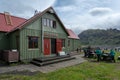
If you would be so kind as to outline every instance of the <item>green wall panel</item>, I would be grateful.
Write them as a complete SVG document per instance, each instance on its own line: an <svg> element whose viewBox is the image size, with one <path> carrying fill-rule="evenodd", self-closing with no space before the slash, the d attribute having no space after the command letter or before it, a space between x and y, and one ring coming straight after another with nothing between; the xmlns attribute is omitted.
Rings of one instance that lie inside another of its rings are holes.
<svg viewBox="0 0 120 80"><path fill-rule="evenodd" d="M19 31L16 31L9 34L10 47L10 49L17 49L17 40L16 42L17 39L15 38L19 37Z"/></svg>
<svg viewBox="0 0 120 80"><path fill-rule="evenodd" d="M9 36L8 36L4 33L0 32L0 50L8 50L10 48L9 43Z"/></svg>
<svg viewBox="0 0 120 80"><path fill-rule="evenodd" d="M20 57L21 60L25 59L29 59L41 57L42 50L41 45L42 45L41 42L41 35L40 30L27 29L23 29L20 34L20 54L21 52ZM28 46L28 36L34 36L38 37L38 48L36 49L29 49Z"/></svg>
<svg viewBox="0 0 120 80"><path fill-rule="evenodd" d="M41 20L39 19L34 22L30 23L30 24L25 26L20 32L20 59L23 60L37 58L42 56L42 41L41 34L42 36L41 27ZM38 37L38 48L36 49L29 49L28 46L28 36L34 36Z"/></svg>
<svg viewBox="0 0 120 80"><path fill-rule="evenodd" d="M41 18L37 19L36 21L32 22L29 24L25 26L25 28L30 29L37 30L41 30L41 27L42 23Z"/></svg>
<svg viewBox="0 0 120 80"><path fill-rule="evenodd" d="M80 48L80 43L79 39L74 39L70 38L67 40L70 40L70 46L68 46L68 48L70 51L74 51L78 48Z"/></svg>

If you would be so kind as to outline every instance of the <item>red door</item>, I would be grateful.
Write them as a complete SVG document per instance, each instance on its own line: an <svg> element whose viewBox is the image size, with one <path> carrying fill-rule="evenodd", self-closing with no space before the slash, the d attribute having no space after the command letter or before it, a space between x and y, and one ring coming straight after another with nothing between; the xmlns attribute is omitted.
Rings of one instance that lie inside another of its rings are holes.
<svg viewBox="0 0 120 80"><path fill-rule="evenodd" d="M48 39L44 38L44 55L50 55L50 39Z"/></svg>
<svg viewBox="0 0 120 80"><path fill-rule="evenodd" d="M56 39L56 52L59 53L57 52L62 51L62 40L60 39Z"/></svg>

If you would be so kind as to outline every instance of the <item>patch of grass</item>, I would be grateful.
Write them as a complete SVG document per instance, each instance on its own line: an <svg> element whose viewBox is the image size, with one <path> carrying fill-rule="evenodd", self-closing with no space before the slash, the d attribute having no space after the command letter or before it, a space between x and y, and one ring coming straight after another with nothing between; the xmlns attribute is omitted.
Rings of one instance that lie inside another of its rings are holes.
<svg viewBox="0 0 120 80"><path fill-rule="evenodd" d="M120 80L120 69L119 65L120 66L119 62L120 62L118 59L116 63L99 62L85 62L81 64L65 68L52 72L45 74L39 72L38 74L31 76L15 75L0 75L0 80ZM120 54L120 53L117 52L116 56L116 60L117 58Z"/></svg>
<svg viewBox="0 0 120 80"><path fill-rule="evenodd" d="M91 62L85 62L79 65L74 66L65 68L60 70L54 71L56 72L46 73L48 74L39 73L33 76L28 76L14 75L4 76L6 75L0 76L0 79L5 80L3 79L7 80L5 79L14 80L20 80L18 79L23 80L119 80L120 78L120 69L116 69L116 67L120 66L120 64L114 63L107 63L99 62L101 63Z"/></svg>

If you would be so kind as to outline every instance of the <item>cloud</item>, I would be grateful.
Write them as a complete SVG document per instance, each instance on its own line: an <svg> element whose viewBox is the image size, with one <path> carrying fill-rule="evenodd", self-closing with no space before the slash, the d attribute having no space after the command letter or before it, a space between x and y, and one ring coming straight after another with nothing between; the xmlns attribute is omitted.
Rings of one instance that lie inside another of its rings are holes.
<svg viewBox="0 0 120 80"><path fill-rule="evenodd" d="M74 5L74 3L77 1L75 0L56 0L54 4L55 7L63 6L67 6Z"/></svg>
<svg viewBox="0 0 120 80"><path fill-rule="evenodd" d="M67 12L71 11L72 13L72 11L77 9L76 6L70 5L72 6L67 6L57 7L54 9L59 10L62 12Z"/></svg>
<svg viewBox="0 0 120 80"><path fill-rule="evenodd" d="M102 16L100 13L99 16L95 16L91 15L90 11L89 13L90 10L87 11L89 12L82 15L79 15L79 14L69 17L69 21L66 17L66 19L63 19L63 21L66 26L66 27L71 29L77 34L79 34L81 31L89 29L102 29L115 28L120 29L120 23L119 25L120 21L120 14L118 11L118 13L113 10L108 8L109 9L105 9L105 11L108 11L103 14L102 12ZM98 8L97 6L96 8ZM93 10L92 8L91 10Z"/></svg>
<svg viewBox="0 0 120 80"><path fill-rule="evenodd" d="M96 7L98 8L94 8L90 10L89 9L89 13L93 16L99 16L107 14L112 12L112 9L103 7Z"/></svg>
<svg viewBox="0 0 120 80"><path fill-rule="evenodd" d="M119 26L120 20L120 6L119 8L120 1L118 0L10 0L12 1L5 0L1 0L0 3L0 12L8 11L9 12L13 15L20 16L20 17L29 18L34 15L34 10L42 11L50 6L53 6L57 13L60 18L67 28L68 28L72 29L75 33L79 34L82 31L88 29L99 29L116 28L120 29L120 24Z"/></svg>
<svg viewBox="0 0 120 80"><path fill-rule="evenodd" d="M0 1L0 5L1 9L0 7L0 12L2 12L6 11L12 13L12 15L19 16L20 17L29 18L34 15L34 11L37 9L39 11L45 10L44 9L49 7L50 6L54 4L55 0L43 0L45 1L41 0L12 0L10 1L6 0L2 0Z"/></svg>
<svg viewBox="0 0 120 80"><path fill-rule="evenodd" d="M113 11L114 8L110 6L113 4L113 1L111 0L100 0L102 1L96 0L88 0L90 1L86 0L64 0L66 1L60 0L56 0L55 4L53 5L55 5L55 9L57 12L62 21L65 25L67 28L71 28L75 32L78 34L82 31L88 29L104 28L108 28L109 25L107 25L111 23L110 22L114 24L116 24L111 21L107 21L108 16L106 15L109 15L109 17L114 14L117 12ZM113 18L112 16L111 18ZM115 4L115 1L114 3Z"/></svg>
<svg viewBox="0 0 120 80"><path fill-rule="evenodd" d="M33 12L34 10L34 8L30 6L24 4L20 1L14 1L16 0L9 1L5 0L1 0L0 4L1 6L0 12L1 11L2 12L6 11L12 13L14 15L19 15L24 14L25 16L24 12L25 14L27 11L28 14Z"/></svg>
<svg viewBox="0 0 120 80"><path fill-rule="evenodd" d="M120 29L120 23L119 25L120 19L120 13L112 13L114 14L110 14L100 18L101 19L97 19L96 24L95 22L93 26L95 26L97 28L104 28L102 29L111 28L115 28Z"/></svg>
<svg viewBox="0 0 120 80"><path fill-rule="evenodd" d="M40 9L38 10L43 10L51 6L53 6L56 0L37 0L40 2L38 3L37 3ZM28 0L28 1L29 1L30 0ZM33 1L34 0L32 0L32 1ZM36 5L36 4L35 3L35 5Z"/></svg>
<svg viewBox="0 0 120 80"><path fill-rule="evenodd" d="M120 18L120 14L119 16L120 12L118 7L119 5L117 4L116 6L116 3L120 3L120 1L118 0L115 1L111 0L65 0L65 2L61 0L56 0L55 7L55 8L58 13L58 14L62 21L65 25L66 27L71 29L74 30L75 33L78 34L82 31L84 30L91 29L100 29L115 28L120 29L120 24L119 26Z"/></svg>

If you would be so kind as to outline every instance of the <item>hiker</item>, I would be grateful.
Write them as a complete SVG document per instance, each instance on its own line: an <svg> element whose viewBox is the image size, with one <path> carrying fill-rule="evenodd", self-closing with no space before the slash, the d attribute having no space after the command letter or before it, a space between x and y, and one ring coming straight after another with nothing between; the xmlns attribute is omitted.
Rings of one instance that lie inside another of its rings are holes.
<svg viewBox="0 0 120 80"><path fill-rule="evenodd" d="M115 64L115 53L113 49L112 50L111 48L110 53L111 60L113 60Z"/></svg>
<svg viewBox="0 0 120 80"><path fill-rule="evenodd" d="M79 49L77 48L76 50L78 54L79 50Z"/></svg>
<svg viewBox="0 0 120 80"><path fill-rule="evenodd" d="M87 57L87 49L85 47L84 52L84 57Z"/></svg>
<svg viewBox="0 0 120 80"><path fill-rule="evenodd" d="M87 48L87 52L88 58L91 58L93 56L92 53L92 48L90 46Z"/></svg>
<svg viewBox="0 0 120 80"><path fill-rule="evenodd" d="M95 52L97 56L97 61L99 62L101 59L102 52L101 52L100 48L97 48L97 50Z"/></svg>

